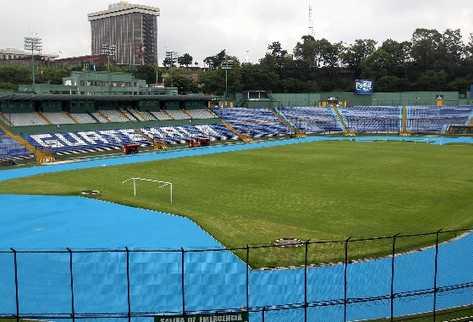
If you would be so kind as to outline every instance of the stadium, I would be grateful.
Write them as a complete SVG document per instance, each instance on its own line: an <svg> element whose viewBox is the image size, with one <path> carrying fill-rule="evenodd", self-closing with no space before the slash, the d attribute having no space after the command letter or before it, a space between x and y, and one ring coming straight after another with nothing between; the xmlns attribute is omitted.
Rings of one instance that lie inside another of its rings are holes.
<svg viewBox="0 0 473 322"><path fill-rule="evenodd" d="M72 320L139 320L176 321L180 318L222 321L369 321L410 317L416 321L469 316L471 299L471 182L473 106L361 106L350 106L331 99L323 107L229 108L214 107L209 97L137 97L95 97L78 102L74 96L29 96L17 94L1 97L2 157L7 168L1 171L2 212L0 265L2 303L0 310L2 317L53 321ZM47 165L28 166L33 158ZM25 161L27 166L12 166Z"/></svg>
<svg viewBox="0 0 473 322"><path fill-rule="evenodd" d="M198 5L163 1L163 12L179 9L159 26L161 11L152 0L140 5L122 1L105 7L97 0L92 9L71 0L61 7L34 0L18 15L48 9L42 33L53 20L54 27L45 40L35 33L24 38L24 51L14 48L0 49L0 322L109 322L356 322L414 321L473 322L473 33L468 42L460 29L416 29L408 41L379 38L406 34L389 32L390 16L397 20L392 24L403 33L409 21L398 24L399 16L412 14L417 25L449 22L447 6L428 6L441 11L442 19L428 20L431 11L412 5L399 8L357 2L355 15L348 3L319 3L318 9L337 31L314 30L312 4L308 1L309 31L300 38L300 8L283 0L264 5L242 0L219 6L200 0ZM0 21L8 21L26 6L21 2L1 5ZM350 39L348 29L382 32L378 39ZM7 46L14 42L8 39L24 27L11 20L1 40ZM213 56L202 56L228 41L233 43ZM57 43L72 57L49 53ZM201 36L198 42L175 49L192 35ZM266 52L256 60L255 53L263 40ZM77 15L91 32L87 42ZM330 34L336 41L325 40L323 34ZM271 38L279 33L283 42ZM157 34L164 30L164 42ZM370 21L369 29L361 21Z"/></svg>

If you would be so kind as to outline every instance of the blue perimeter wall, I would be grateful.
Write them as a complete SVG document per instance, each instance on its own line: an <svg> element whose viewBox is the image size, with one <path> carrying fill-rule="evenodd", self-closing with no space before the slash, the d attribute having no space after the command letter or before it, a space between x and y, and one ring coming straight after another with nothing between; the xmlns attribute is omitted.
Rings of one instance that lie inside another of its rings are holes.
<svg viewBox="0 0 473 322"><path fill-rule="evenodd" d="M13 256L7 248L46 248L63 249L70 246L74 250L109 247L122 249L114 253L92 252L74 253L73 265L75 302L75 313L99 314L104 313L126 314L127 310L126 253L122 248L127 246L134 250L130 255L131 308L133 312L180 313L182 308L181 271L181 252L173 250L182 247L189 249L222 247L219 243L189 220L181 217L122 206L104 202L73 197L1 196L2 214L0 221L0 248L6 249L0 256L0 315L14 315L16 311ZM184 255L186 311L237 309L246 307L246 265L229 251L215 252L192 252ZM68 252L50 254L34 254L18 253L18 276L20 295L20 313L67 313L71 311L71 297ZM401 140L441 144L452 143L473 143L470 139L376 137L368 138L311 138L216 147L104 159L50 166L1 171L0 180L4 180L44 173L185 157L317 141L338 140L371 141L376 140ZM257 307L304 303L304 269L284 269L280 270L250 270L250 307ZM344 265L330 265L308 269L308 302L319 304L332 301L332 306L319 306L308 309L309 321L343 321L343 305L336 301L344 298ZM472 283L473 261L473 234L439 246L438 287ZM390 293L391 258L365 261L348 265L348 298L380 297ZM395 292L431 289L433 284L435 251L432 247L422 251L396 256ZM389 315L390 301L386 298L366 303L353 303L348 306L348 321L384 318ZM433 294L420 294L412 297L395 299L395 315L401 316L432 311ZM471 286L442 293L437 300L438 310L473 304L473 294ZM265 321L304 321L304 310L300 309L266 312ZM261 321L261 313L252 313L251 322ZM102 321L127 321L127 318L109 318ZM159 251L136 250L150 247L163 249Z"/></svg>

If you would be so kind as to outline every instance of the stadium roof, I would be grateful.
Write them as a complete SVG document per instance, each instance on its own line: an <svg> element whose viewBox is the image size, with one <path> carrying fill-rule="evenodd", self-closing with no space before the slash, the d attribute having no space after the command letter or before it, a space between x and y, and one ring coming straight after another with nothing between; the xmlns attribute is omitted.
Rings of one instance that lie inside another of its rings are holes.
<svg viewBox="0 0 473 322"><path fill-rule="evenodd" d="M148 6L128 3L127 1L122 1L115 4L110 5L108 10L91 13L88 16L89 21L99 20L100 19L122 15L136 13L148 14L158 16L160 15L160 9L157 7Z"/></svg>
<svg viewBox="0 0 473 322"><path fill-rule="evenodd" d="M31 56L31 53L26 51L14 48L0 48L0 54L14 55L23 56ZM39 56L45 57L56 58L59 56L56 54L46 54L43 53Z"/></svg>
<svg viewBox="0 0 473 322"><path fill-rule="evenodd" d="M0 94L0 101L48 101L46 100L55 101L82 101L86 100L91 101L135 101L148 100L171 101L208 101L214 98L210 96L200 95L102 95L98 96L80 95L72 95L50 94L43 95L33 94Z"/></svg>

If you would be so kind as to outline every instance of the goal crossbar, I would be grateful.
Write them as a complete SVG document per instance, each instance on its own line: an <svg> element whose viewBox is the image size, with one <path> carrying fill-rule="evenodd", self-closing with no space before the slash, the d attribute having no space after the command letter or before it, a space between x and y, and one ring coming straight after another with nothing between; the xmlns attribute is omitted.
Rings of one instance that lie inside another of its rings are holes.
<svg viewBox="0 0 473 322"><path fill-rule="evenodd" d="M129 182L133 182L133 194L135 198L137 195L137 181L153 183L157 183L159 185L158 187L159 189L164 188L168 186L170 187L170 201L172 205L173 203L173 183L165 181L158 180L146 178L134 177L136 178L130 178L126 180L123 181L122 184L125 184Z"/></svg>

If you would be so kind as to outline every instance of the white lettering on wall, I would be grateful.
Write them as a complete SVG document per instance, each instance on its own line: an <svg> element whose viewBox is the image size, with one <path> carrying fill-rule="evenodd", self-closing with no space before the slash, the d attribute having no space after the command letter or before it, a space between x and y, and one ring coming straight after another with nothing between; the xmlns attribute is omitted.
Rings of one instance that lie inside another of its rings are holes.
<svg viewBox="0 0 473 322"><path fill-rule="evenodd" d="M78 132L77 134L83 138L88 142L93 145L97 145L97 141L101 142L105 144L109 144L109 142L102 136L96 133L96 132L91 131L89 132Z"/></svg>
<svg viewBox="0 0 473 322"><path fill-rule="evenodd" d="M38 135L30 135L31 138L39 145L46 148L60 148L64 147L64 144L63 144L59 141L53 138L56 138L50 134L40 134Z"/></svg>
<svg viewBox="0 0 473 322"><path fill-rule="evenodd" d="M126 129L122 130L119 130L119 132L129 139L134 142L146 141L146 139L140 134L138 132L137 134L135 129Z"/></svg>
<svg viewBox="0 0 473 322"><path fill-rule="evenodd" d="M115 141L115 143L122 143L123 141L123 140L119 133L115 130L102 130L104 131L99 131L100 134L108 137L112 139L112 141Z"/></svg>
<svg viewBox="0 0 473 322"><path fill-rule="evenodd" d="M75 134L73 133L68 133L68 137L69 136L75 141L72 141L69 139L65 137L65 135L58 133L54 135L58 138L63 142L64 142L66 146L72 147L83 146L87 146L88 144Z"/></svg>

